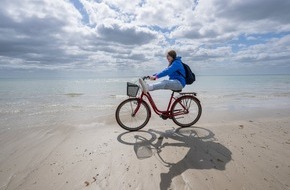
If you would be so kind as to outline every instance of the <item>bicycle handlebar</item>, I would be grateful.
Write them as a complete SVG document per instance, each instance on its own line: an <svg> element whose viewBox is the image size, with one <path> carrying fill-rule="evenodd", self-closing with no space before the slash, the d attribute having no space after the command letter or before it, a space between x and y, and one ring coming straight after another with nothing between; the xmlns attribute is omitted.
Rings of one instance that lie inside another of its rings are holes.
<svg viewBox="0 0 290 190"><path fill-rule="evenodd" d="M150 76L143 76L142 78L143 80L147 80L150 79Z"/></svg>

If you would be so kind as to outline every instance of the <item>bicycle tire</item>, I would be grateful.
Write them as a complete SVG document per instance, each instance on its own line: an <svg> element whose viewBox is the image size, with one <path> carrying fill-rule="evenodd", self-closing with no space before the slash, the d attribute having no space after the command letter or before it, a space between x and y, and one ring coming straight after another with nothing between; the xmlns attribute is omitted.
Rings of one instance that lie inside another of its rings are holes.
<svg viewBox="0 0 290 190"><path fill-rule="evenodd" d="M185 95L175 100L173 104L171 109L172 119L174 123L181 127L189 127L193 125L200 119L202 111L202 108L200 102L196 97L189 95Z"/></svg>
<svg viewBox="0 0 290 190"><path fill-rule="evenodd" d="M151 116L151 112L150 108L147 103L139 98L129 98L120 103L116 110L115 115L116 120L119 125L124 129L130 131L136 131L141 129L146 126L147 122L148 123ZM139 104L140 104L140 106L136 114L134 116L133 113L138 105Z"/></svg>

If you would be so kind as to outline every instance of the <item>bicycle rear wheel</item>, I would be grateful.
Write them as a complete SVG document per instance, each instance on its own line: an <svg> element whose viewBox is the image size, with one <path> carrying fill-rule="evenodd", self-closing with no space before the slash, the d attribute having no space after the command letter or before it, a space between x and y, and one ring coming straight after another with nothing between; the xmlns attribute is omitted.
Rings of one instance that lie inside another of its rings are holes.
<svg viewBox="0 0 290 190"><path fill-rule="evenodd" d="M130 131L136 131L144 127L148 122L151 116L151 112L149 107L147 103L142 100L138 98L130 98L126 100L120 103L120 104L117 108L115 113L115 117L118 124L123 128Z"/></svg>
<svg viewBox="0 0 290 190"><path fill-rule="evenodd" d="M202 112L202 108L200 103L198 99L196 97L188 95L186 95L177 99L173 104L171 109L172 119L174 123L181 127L187 127L191 126L197 122L200 118Z"/></svg>

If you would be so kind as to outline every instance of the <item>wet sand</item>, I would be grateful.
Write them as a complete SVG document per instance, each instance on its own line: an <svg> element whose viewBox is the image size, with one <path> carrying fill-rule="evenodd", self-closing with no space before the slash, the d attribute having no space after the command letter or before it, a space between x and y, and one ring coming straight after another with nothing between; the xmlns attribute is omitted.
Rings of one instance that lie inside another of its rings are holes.
<svg viewBox="0 0 290 190"><path fill-rule="evenodd" d="M103 189L185 189L229 189L279 189L284 190L290 188L290 110L277 110L271 113L261 109L258 115L256 111L244 113L237 111L235 113L223 112L210 117L205 112L201 119L195 126L180 129L170 120L165 121L155 116L142 131L129 133L118 126L115 121L113 111L110 115L95 118L93 123L78 125L49 126L40 128L20 129L10 129L2 130L0 137L0 190L7 190L41 190Z"/></svg>

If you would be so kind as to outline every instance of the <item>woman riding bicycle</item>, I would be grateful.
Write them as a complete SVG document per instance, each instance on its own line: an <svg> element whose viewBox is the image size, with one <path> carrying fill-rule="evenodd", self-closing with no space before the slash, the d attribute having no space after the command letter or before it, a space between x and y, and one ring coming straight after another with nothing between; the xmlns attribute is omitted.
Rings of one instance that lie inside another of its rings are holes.
<svg viewBox="0 0 290 190"><path fill-rule="evenodd" d="M186 72L180 57L176 57L176 52L172 50L167 53L167 59L169 63L168 67L159 73L149 77L151 80L155 80L165 76L169 76L169 80L165 80L151 84L147 84L144 80L148 78L146 77L139 79L143 92L137 96L139 88L139 85L127 82L127 94L129 98L121 102L116 109L115 116L117 123L123 128L130 131L136 131L142 129L149 122L151 115L151 109L149 105L150 104L154 112L163 119L172 119L174 123L181 127L187 127L191 126L197 122L201 116L202 110L200 102L196 96L196 92L185 92L181 93L181 91L186 84L192 84L187 82L184 77ZM172 92L166 110L162 110L158 108L149 92L157 89L170 89ZM178 91L179 96L175 96Z"/></svg>
<svg viewBox="0 0 290 190"><path fill-rule="evenodd" d="M165 80L151 84L146 84L141 77L139 80L140 85L141 84L144 93L150 91L162 89L167 89L177 91L182 90L186 84L185 77L184 79L185 72L184 68L182 64L181 57L177 57L175 52L174 50L170 50L167 54L167 59L169 63L168 67L166 68L162 71L153 75L154 76L150 76L150 80L154 80L158 79L162 77L169 76L169 80Z"/></svg>

